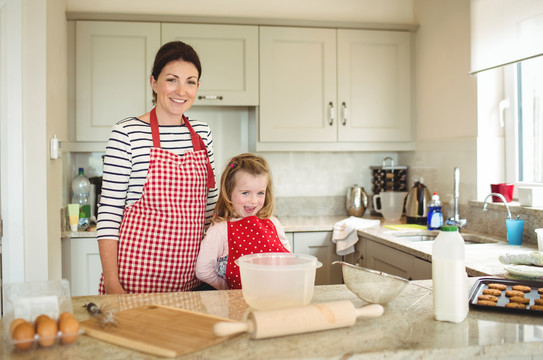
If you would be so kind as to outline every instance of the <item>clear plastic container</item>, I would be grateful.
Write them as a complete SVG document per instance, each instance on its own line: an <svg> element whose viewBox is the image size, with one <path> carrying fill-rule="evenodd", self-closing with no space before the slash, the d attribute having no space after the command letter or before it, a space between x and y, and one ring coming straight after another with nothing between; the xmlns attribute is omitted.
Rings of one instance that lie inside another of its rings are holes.
<svg viewBox="0 0 543 360"><path fill-rule="evenodd" d="M12 333L10 327L15 319L23 319L32 325L35 331L34 323L37 317L41 315L46 315L56 322L61 314L65 312L73 314L69 284L67 280L60 281L43 281L20 283L13 283L5 284L5 304L3 322L3 341L6 349L13 351L30 351L38 347L47 347L54 346L60 343L66 344L74 342L84 332L80 329L74 333L62 332L57 326L57 331L47 336L40 336L37 332L31 337L24 340L15 340L11 337Z"/></svg>
<svg viewBox="0 0 543 360"><path fill-rule="evenodd" d="M259 253L240 257L234 262L239 265L243 296L248 305L257 310L267 310L307 305L312 299L314 287L316 268L323 266L314 256L288 253Z"/></svg>
<svg viewBox="0 0 543 360"><path fill-rule="evenodd" d="M78 230L84 231L88 229L90 225L90 214L91 216L90 198L89 200L90 194L91 186L89 179L85 176L83 168L79 168L78 175L73 179L72 184L72 203L80 205L80 210L79 219Z"/></svg>
<svg viewBox="0 0 543 360"><path fill-rule="evenodd" d="M432 270L434 316L436 320L458 323L463 321L467 316L469 310L468 305L468 298L467 275L465 264L465 243L456 226L443 226L435 240L432 249Z"/></svg>
<svg viewBox="0 0 543 360"><path fill-rule="evenodd" d="M442 204L440 200L439 195L434 191L430 204L428 206L427 226L429 230L439 230L443 224Z"/></svg>

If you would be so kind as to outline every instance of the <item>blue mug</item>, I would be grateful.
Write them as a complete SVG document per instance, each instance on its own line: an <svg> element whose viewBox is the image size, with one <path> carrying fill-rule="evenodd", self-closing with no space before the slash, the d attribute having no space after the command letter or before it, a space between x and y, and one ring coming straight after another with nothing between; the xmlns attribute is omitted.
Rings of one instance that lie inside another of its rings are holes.
<svg viewBox="0 0 543 360"><path fill-rule="evenodd" d="M521 245L522 243L523 234L524 220L518 219L506 219L507 237L509 245Z"/></svg>

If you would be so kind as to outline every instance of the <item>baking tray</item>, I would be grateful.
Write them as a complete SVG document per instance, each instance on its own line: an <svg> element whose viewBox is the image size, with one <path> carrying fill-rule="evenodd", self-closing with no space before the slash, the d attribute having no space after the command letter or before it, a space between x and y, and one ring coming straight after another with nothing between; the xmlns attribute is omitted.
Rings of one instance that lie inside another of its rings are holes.
<svg viewBox="0 0 543 360"><path fill-rule="evenodd" d="M535 310L530 310L529 307L534 304L534 299L540 299L542 295L538 293L538 289L543 287L543 282L506 279L487 277L477 279L469 293L469 307L476 309L487 310L505 312L517 314L523 314L543 316L543 311ZM511 290L513 285L523 285L531 287L532 291L524 293L524 297L529 298L530 302L525 309L509 308L504 306L509 302L509 298L505 294L505 290ZM490 306L477 304L478 296L482 294L483 290L487 289L490 283L499 283L507 286L507 289L502 291L500 296L498 298L497 306Z"/></svg>

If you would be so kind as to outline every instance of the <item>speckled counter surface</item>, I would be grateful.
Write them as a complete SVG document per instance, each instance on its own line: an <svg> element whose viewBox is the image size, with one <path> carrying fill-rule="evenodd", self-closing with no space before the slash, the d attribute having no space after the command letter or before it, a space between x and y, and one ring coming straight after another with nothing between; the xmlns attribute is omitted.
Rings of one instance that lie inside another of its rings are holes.
<svg viewBox="0 0 543 360"><path fill-rule="evenodd" d="M399 296L386 306L384 315L374 319L358 319L354 326L345 328L254 341L246 334L240 335L219 344L185 356L180 359L388 359L449 359L453 358L510 359L534 359L543 353L543 316L524 316L471 309L467 319L459 324L438 322L433 319L431 292L410 283ZM99 305L122 310L148 304L160 304L241 320L246 315L247 307L240 290L161 294L73 297L74 313L79 320L85 320L89 317L82 305L91 300ZM36 348L26 352L14 352L10 344L4 341L3 359L79 359L83 360L106 359L155 359L155 357L97 340L83 335L72 345L58 345L45 349ZM316 286L312 303L319 303L340 300L351 300L358 307L365 305L364 301L360 300L343 285ZM431 287L431 280L416 282ZM470 288L476 279L470 278Z"/></svg>

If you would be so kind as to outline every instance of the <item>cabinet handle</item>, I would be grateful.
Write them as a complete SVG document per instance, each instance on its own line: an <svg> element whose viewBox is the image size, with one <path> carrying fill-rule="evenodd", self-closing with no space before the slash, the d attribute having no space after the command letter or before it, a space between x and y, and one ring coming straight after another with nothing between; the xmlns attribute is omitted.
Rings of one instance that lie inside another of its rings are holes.
<svg viewBox="0 0 543 360"><path fill-rule="evenodd" d="M329 102L329 125L332 126L334 121L335 115L335 110L333 104L333 102Z"/></svg>
<svg viewBox="0 0 543 360"><path fill-rule="evenodd" d="M223 96L219 95L206 95L204 96L198 96L198 99L201 100L223 100Z"/></svg>
<svg viewBox="0 0 543 360"><path fill-rule="evenodd" d="M347 107L345 102L342 102L342 103L343 120L342 125L345 126L347 122Z"/></svg>

